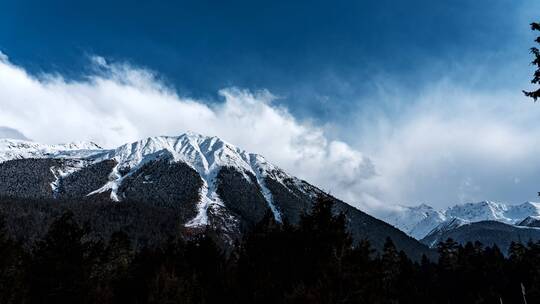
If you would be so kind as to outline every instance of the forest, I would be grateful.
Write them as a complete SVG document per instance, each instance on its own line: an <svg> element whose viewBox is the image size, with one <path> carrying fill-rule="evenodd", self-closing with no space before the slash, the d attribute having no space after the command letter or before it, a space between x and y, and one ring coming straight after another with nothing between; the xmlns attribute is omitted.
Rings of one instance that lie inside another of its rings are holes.
<svg viewBox="0 0 540 304"><path fill-rule="evenodd" d="M319 199L309 214L304 214L298 226L276 223L270 214L241 239L226 250L216 244L211 233L201 233L188 238L172 237L160 244L138 248L133 245L128 234L118 230L106 241L90 237L92 228L77 221L71 212L66 211L55 220L41 239L29 246L15 240L3 228L0 237L0 303L525 303L540 303L540 243L512 244L508 251L495 247L484 247L480 243L460 245L450 239L438 245L438 258L423 257L419 262L411 260L394 246L391 239L387 239L382 252L375 252L367 241L353 242L345 227L345 216L332 212L332 201Z"/></svg>

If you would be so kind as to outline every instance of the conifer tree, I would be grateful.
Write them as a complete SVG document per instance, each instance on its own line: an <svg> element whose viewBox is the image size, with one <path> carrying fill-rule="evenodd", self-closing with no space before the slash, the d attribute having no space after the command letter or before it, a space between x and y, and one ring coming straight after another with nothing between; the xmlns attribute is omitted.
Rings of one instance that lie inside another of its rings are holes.
<svg viewBox="0 0 540 304"><path fill-rule="evenodd" d="M30 303L84 303L88 295L89 279L93 264L90 255L90 243L84 240L88 232L77 224L71 212L66 212L57 220L51 226L43 241L39 243L33 253L33 260L28 273L29 277Z"/></svg>
<svg viewBox="0 0 540 304"><path fill-rule="evenodd" d="M439 254L439 266L444 270L454 270L457 265L458 251L460 247L458 243L453 240L454 239L449 238L444 242L440 242L437 247Z"/></svg>
<svg viewBox="0 0 540 304"><path fill-rule="evenodd" d="M22 302L22 298L24 290L24 285L23 278L24 274L23 267L26 261L26 257L20 245L9 238L5 229L5 223L3 218L0 218L0 303L15 303Z"/></svg>
<svg viewBox="0 0 540 304"><path fill-rule="evenodd" d="M530 50L534 57L533 61L530 63L536 67L536 71L534 73L531 83L536 85L540 85L540 50L536 47L532 47ZM532 91L523 91L526 96L533 98L535 103L540 96L540 88ZM531 29L534 31L540 31L540 23L531 23ZM540 44L540 35L535 40L536 43Z"/></svg>

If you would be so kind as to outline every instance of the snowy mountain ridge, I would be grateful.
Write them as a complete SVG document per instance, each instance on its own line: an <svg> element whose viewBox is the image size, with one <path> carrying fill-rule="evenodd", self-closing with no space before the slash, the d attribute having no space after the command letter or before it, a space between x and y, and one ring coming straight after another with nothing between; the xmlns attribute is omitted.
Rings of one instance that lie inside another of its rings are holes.
<svg viewBox="0 0 540 304"><path fill-rule="evenodd" d="M111 199L118 202L122 199L118 192L118 188L123 180L145 164L163 157L168 157L174 162L183 162L193 168L201 177L203 181L203 186L200 191L199 214L186 226L198 226L207 224L206 211L214 204L223 205L216 192L215 183L216 177L220 169L224 167L232 167L242 173L247 181L252 181L245 173L249 172L256 177L256 181L276 219L281 222L281 215L273 202L272 195L266 186L264 181L265 177L270 176L275 180L280 181L286 178L295 182L300 185L300 180L287 174L280 169L267 162L262 156L242 150L216 137L209 137L191 132L187 132L179 136L161 136L151 137L121 146L115 149L104 149L92 142L86 142L52 145L41 144L29 141L14 139L0 139L0 163L8 160L30 158L71 158L84 159L92 164L107 160L115 160L117 164L110 175L108 182L100 188L87 194L91 195L111 191ZM51 168L55 175L66 177L84 166L75 162L63 168ZM50 184L54 191L58 186L56 181Z"/></svg>
<svg viewBox="0 0 540 304"><path fill-rule="evenodd" d="M458 219L460 224L467 223L471 223L491 220L513 225L517 225L528 217L535 217L540 216L540 203L534 202L527 202L516 205L511 205L497 202L487 201L481 201L483 202L460 204L441 210L437 210L425 204L411 207L401 206L397 210L387 213L382 219L393 225L416 239L421 239L434 230L448 229L448 223L452 222L455 223L454 219ZM455 224L450 226L454 228Z"/></svg>
<svg viewBox="0 0 540 304"><path fill-rule="evenodd" d="M233 167L243 174L247 181L251 179L244 174L247 172L252 173L257 179L257 183L261 188L266 200L276 219L280 221L281 217L273 202L271 194L265 185L264 178L269 175L278 180L285 177L295 179L276 167L267 162L262 156L244 151L216 137L208 137L189 132L176 137L169 136L151 137L129 144L123 145L113 150L106 151L95 160L115 159L118 164L114 169L110 182L93 193L98 193L112 190L111 198L116 201L120 200L117 193L118 186L122 179L130 174L122 176L118 172L128 170L132 172L146 163L164 154L168 154L176 162L181 161L192 167L203 178L203 186L201 190L201 200L199 204L199 215L187 225L189 226L207 225L206 210L214 204L223 205L216 192L215 183L216 176L222 167Z"/></svg>
<svg viewBox="0 0 540 304"><path fill-rule="evenodd" d="M59 144L51 145L38 143L26 140L2 138L0 138L0 162L16 159L31 158L60 157L68 158L75 157L85 157L102 151L103 149L98 145L92 142L77 142L65 144Z"/></svg>
<svg viewBox="0 0 540 304"><path fill-rule="evenodd" d="M415 238L420 239L428 233L435 227L446 220L446 217L443 212L436 210L425 204L411 207L403 206L397 206L397 210L394 211L387 214L382 219Z"/></svg>

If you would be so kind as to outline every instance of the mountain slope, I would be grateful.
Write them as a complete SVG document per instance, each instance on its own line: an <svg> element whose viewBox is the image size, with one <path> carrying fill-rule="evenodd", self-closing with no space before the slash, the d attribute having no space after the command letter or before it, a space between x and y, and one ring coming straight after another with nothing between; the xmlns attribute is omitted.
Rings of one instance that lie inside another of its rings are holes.
<svg viewBox="0 0 540 304"><path fill-rule="evenodd" d="M461 244L478 241L487 246L497 245L503 252L507 252L512 241L525 243L529 241L536 241L540 240L540 229L536 228L520 227L496 221L483 221L472 223L464 223L455 218L448 227L441 227L433 231L421 241L425 244L432 247L440 242L451 238Z"/></svg>
<svg viewBox="0 0 540 304"><path fill-rule="evenodd" d="M536 227L540 227L540 216L528 216L528 217L524 219L524 220L517 224L517 226Z"/></svg>
<svg viewBox="0 0 540 304"><path fill-rule="evenodd" d="M398 247L414 258L420 258L421 254L430 254L426 247L393 227L362 212L341 201L326 194L317 188L287 173L266 161L262 156L244 151L215 137L208 137L192 133L188 133L175 137L151 137L109 150L99 148L96 144L45 145L19 140L0 140L0 196L25 197L36 199L80 199L101 198L112 202L125 201L142 202L154 206L175 209L184 228L194 230L213 228L225 242L232 242L264 217L268 212L278 221L286 221L296 225L304 212L308 212L318 196L326 196L334 201L336 212L346 213L349 228L355 240L369 239L375 248L381 249L386 237L391 237Z"/></svg>

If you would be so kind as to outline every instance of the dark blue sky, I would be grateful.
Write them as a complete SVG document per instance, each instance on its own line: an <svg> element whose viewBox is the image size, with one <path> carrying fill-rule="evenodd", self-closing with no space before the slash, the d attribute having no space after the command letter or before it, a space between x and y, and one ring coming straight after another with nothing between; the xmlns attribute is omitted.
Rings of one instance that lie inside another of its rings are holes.
<svg viewBox="0 0 540 304"><path fill-rule="evenodd" d="M112 61L126 62L154 70L182 95L216 100L217 89L233 86L252 89L264 88L283 98L279 102L285 104L295 115L324 122L342 119L345 114L360 110L380 88L381 83L396 84L413 94L431 81L449 75L461 81L487 87L508 82L510 68L514 62L526 63L530 37L526 26L539 6L531 1L499 0L486 1L452 0L301 1L45 1L3 1L0 13L0 50L8 55L11 61L35 73L53 72L76 78L84 74L88 64L88 55L100 55ZM463 72L459 67L472 64L488 70L489 81L478 83L470 78L469 67ZM524 73L517 79L526 80L528 76Z"/></svg>

